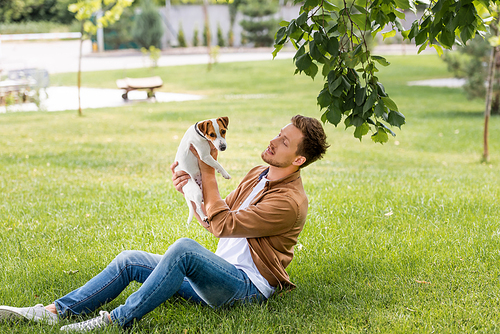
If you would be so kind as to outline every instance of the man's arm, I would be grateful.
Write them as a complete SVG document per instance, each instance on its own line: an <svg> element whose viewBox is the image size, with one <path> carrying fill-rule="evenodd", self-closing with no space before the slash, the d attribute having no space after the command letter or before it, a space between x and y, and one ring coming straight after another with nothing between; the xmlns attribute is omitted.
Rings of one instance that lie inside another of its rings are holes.
<svg viewBox="0 0 500 334"><path fill-rule="evenodd" d="M200 169L202 176L202 184L204 203L204 212L207 212L211 206L213 206L215 202L222 199L219 192L218 185L216 179L215 173L216 173L214 168L208 165L201 160L195 148L191 146L190 149L197 158L198 156L198 161ZM216 148L211 144L210 145L211 150L210 153L215 160L217 159L218 152Z"/></svg>

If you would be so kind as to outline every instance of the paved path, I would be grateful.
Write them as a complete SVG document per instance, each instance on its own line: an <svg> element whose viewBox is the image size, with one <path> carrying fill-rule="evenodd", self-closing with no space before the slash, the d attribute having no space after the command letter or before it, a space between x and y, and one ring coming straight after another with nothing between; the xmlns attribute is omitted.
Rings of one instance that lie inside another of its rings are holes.
<svg viewBox="0 0 500 334"><path fill-rule="evenodd" d="M12 42L2 42L0 46L0 70L8 71L13 69L32 68L46 68L49 73L78 72L79 45L79 40L68 40L66 41ZM90 39L83 42L82 55L82 71L94 71L112 69L146 68L150 66L150 59L137 50L127 50L109 51L102 53L92 53ZM208 63L208 57L205 47L199 48L173 48L163 51L158 63L159 66L171 66ZM222 63L226 62L272 60L272 48L261 48L257 49L247 48L221 48L218 57L218 62ZM411 45L378 45L372 53L383 55L417 55L417 48ZM288 59L294 57L295 51L285 49L278 53L277 59ZM436 53L432 48L423 53Z"/></svg>
<svg viewBox="0 0 500 334"><path fill-rule="evenodd" d="M3 42L0 46L0 71L28 68L45 68L50 73L78 72L78 63L80 42L76 39L68 41L12 42ZM83 44L82 51L82 71L94 71L116 69L148 68L150 64L150 59L137 50L128 50L108 51L104 53L92 53L90 40L86 40ZM82 108L93 108L119 106L145 99L145 92L130 92L130 98L132 102L125 102L121 97L122 91L117 89L99 89L83 88L81 92ZM173 48L168 50L164 50L158 62L158 66L173 66L195 64L207 64L209 59L205 48ZM51 111L70 110L78 108L77 87L49 87L47 91L49 97L43 99L41 106L43 110ZM217 59L220 63L230 62L272 60L272 48L249 49L245 48L222 48ZM417 55L417 48L410 45L381 45L374 49L374 54L385 55ZM158 102L183 101L203 98L195 95L164 93L156 93ZM33 111L38 110L36 105L30 103L21 105L10 106L8 111ZM292 50L283 50L278 53L277 59L290 59L296 53ZM0 105L0 113L6 112L6 108ZM428 50L424 53L435 53L435 50Z"/></svg>

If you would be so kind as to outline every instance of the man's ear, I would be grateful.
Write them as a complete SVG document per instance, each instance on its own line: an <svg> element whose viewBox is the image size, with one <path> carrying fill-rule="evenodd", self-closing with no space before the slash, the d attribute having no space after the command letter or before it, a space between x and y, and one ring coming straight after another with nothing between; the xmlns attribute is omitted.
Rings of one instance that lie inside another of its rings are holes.
<svg viewBox="0 0 500 334"><path fill-rule="evenodd" d="M306 162L306 158L303 156L298 156L293 162L292 164L299 167Z"/></svg>

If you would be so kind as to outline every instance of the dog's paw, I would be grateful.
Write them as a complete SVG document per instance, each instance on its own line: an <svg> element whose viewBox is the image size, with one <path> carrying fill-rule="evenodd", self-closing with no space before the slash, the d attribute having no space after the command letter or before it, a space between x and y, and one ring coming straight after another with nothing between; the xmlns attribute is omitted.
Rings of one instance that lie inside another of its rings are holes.
<svg viewBox="0 0 500 334"><path fill-rule="evenodd" d="M222 173L222 176L226 179L231 179L231 176L226 172L227 173Z"/></svg>

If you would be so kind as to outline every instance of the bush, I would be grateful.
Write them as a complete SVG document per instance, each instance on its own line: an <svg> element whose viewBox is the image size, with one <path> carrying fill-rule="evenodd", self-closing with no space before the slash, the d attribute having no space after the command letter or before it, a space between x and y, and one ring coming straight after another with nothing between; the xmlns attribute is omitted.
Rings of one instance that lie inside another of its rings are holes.
<svg viewBox="0 0 500 334"><path fill-rule="evenodd" d="M193 46L197 47L200 43L199 42L199 31L197 27L198 26L195 26L193 34L193 38L192 42Z"/></svg>
<svg viewBox="0 0 500 334"><path fill-rule="evenodd" d="M217 31L217 45L221 47L224 47L225 45L225 43L223 35L222 28L221 29L220 24L218 24Z"/></svg>
<svg viewBox="0 0 500 334"><path fill-rule="evenodd" d="M119 20L113 24L103 29L104 35L104 49L107 50L125 49L130 48L136 48L138 47L134 40L131 30L134 24L135 19L135 15L133 9L127 6L124 10ZM94 36L93 40L96 38Z"/></svg>
<svg viewBox="0 0 500 334"><path fill-rule="evenodd" d="M179 22L178 37L177 35L179 47L185 47L187 46L184 33L181 22Z"/></svg>
<svg viewBox="0 0 500 334"><path fill-rule="evenodd" d="M276 13L278 9L277 5L269 0L257 0L243 6L241 12L249 19L242 20L240 23L244 30L242 34L242 40L252 43L257 47L264 46L271 46L274 42L274 34L278 26L278 21L271 16Z"/></svg>
<svg viewBox="0 0 500 334"><path fill-rule="evenodd" d="M134 41L140 46L149 49L150 46L154 46L157 48L161 48L161 39L163 35L163 23L157 7L151 0L143 0L141 7L141 13L137 17L134 27L133 34Z"/></svg>

